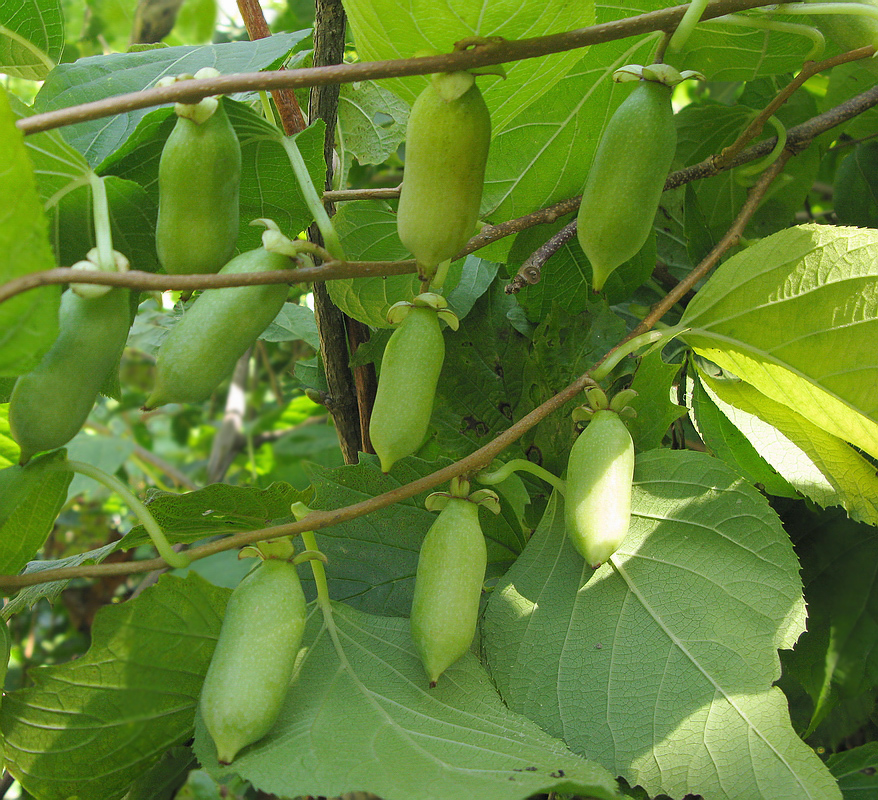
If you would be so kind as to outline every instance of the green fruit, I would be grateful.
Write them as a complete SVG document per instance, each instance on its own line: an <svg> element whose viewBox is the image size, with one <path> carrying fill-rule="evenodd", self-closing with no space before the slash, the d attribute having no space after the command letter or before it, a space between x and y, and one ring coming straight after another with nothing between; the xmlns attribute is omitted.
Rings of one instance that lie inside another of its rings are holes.
<svg viewBox="0 0 878 800"><path fill-rule="evenodd" d="M378 387L370 421L369 432L373 448L380 459L382 472L387 473L396 461L413 453L421 446L427 434L436 389L444 358L445 346L436 311L429 308L413 307L387 343L382 360Z"/></svg>
<svg viewBox="0 0 878 800"><path fill-rule="evenodd" d="M159 260L167 273L176 274L216 272L230 259L234 251L239 229L239 189L241 174L241 156L239 142L220 101L213 114L200 124L184 116L180 116L163 149L159 166L159 206L156 233L156 247Z"/></svg>
<svg viewBox="0 0 878 800"><path fill-rule="evenodd" d="M660 83L643 80L614 113L603 134L587 177L577 218L577 237L593 269L593 290L600 290L609 274L639 251L649 236L676 148L676 131L671 100L672 89Z"/></svg>
<svg viewBox="0 0 878 800"><path fill-rule="evenodd" d="M117 367L126 342L131 320L128 289L114 289L100 297L91 299L82 298L70 290L62 295L59 316L59 336L34 370L18 378L12 391L9 410L9 422L12 436L21 448L20 462L24 464L36 453L64 446L79 432L92 409L100 391Z"/></svg>
<svg viewBox="0 0 878 800"><path fill-rule="evenodd" d="M878 142L871 141L858 144L850 154L843 159L837 170L834 186L834 209L839 222L843 224L871 228L878 227Z"/></svg>
<svg viewBox="0 0 878 800"><path fill-rule="evenodd" d="M306 606L296 567L287 561L270 559L263 562L244 578L233 592L227 605L218 641L204 681L200 701L200 710L207 729L217 747L218 759L223 764L231 763L240 750L265 736L277 719L291 679L305 626Z"/></svg>
<svg viewBox="0 0 878 800"><path fill-rule="evenodd" d="M444 670L467 652L475 635L481 593L487 562L487 549L478 518L478 505L467 500L452 497L429 530L421 547L417 569L410 621L413 640L432 688Z"/></svg>
<svg viewBox="0 0 878 800"><path fill-rule="evenodd" d="M288 293L287 284L210 289L203 291L161 345L157 355L155 386L145 405L147 409L167 403L195 403L207 399L220 383L232 372L237 361L275 318L283 306ZM292 262L287 257L259 248L239 255L222 269L219 274L261 272L289 268Z"/></svg>
<svg viewBox="0 0 878 800"><path fill-rule="evenodd" d="M422 275L432 276L440 263L455 256L474 233L478 217L491 132L490 116L480 91L468 73L452 73L439 76L424 89L413 105L406 133L404 177L397 214L398 233L401 241L417 260ZM462 94L448 101L442 97L455 94L447 89L458 84L454 76L467 76L462 85L471 84Z"/></svg>
<svg viewBox="0 0 878 800"><path fill-rule="evenodd" d="M569 455L565 501L565 527L574 546L592 568L597 568L621 546L629 528L631 507L631 493L634 465L634 450L631 435L616 412L608 410L597 410L584 431L575 442Z"/></svg>

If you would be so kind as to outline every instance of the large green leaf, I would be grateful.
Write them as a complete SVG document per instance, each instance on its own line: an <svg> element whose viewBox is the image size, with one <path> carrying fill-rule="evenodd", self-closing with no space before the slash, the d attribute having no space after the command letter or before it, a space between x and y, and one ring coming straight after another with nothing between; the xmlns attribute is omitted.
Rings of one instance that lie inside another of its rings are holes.
<svg viewBox="0 0 878 800"><path fill-rule="evenodd" d="M454 0L439 4L426 0L346 0L345 6L353 31L359 56L364 60L408 58L423 50L450 52L454 43L463 38L475 36L514 39L547 35L589 25L594 21L594 6L591 0L575 3L557 0L526 4L518 0L495 0L488 4L480 0ZM492 116L492 122L496 130L503 129L526 103L536 99L555 84L582 55L579 50L505 64L506 80L490 77L481 78L479 82ZM388 80L386 84L410 104L426 84L423 77Z"/></svg>
<svg viewBox="0 0 878 800"><path fill-rule="evenodd" d="M83 800L109 800L123 796L131 782L167 750L192 736L197 699L215 645L229 591L214 587L195 575L184 580L167 575L155 586L128 603L103 607L96 618L91 647L82 658L62 665L41 668L29 672L34 685L8 694L0 711L0 725L5 741L6 767L30 793L44 800L65 800L73 795Z"/></svg>
<svg viewBox="0 0 878 800"><path fill-rule="evenodd" d="M721 265L687 308L681 323L692 329L682 336L700 354L752 385L769 398L789 407L822 429L878 457L878 297L878 231L807 224L777 233L740 252Z"/></svg>
<svg viewBox="0 0 878 800"><path fill-rule="evenodd" d="M0 72L11 76L33 80L43 80L61 57L64 46L64 18L59 0L0 0Z"/></svg>
<svg viewBox="0 0 878 800"><path fill-rule="evenodd" d="M808 630L800 639L792 653L785 654L784 671L797 679L813 701L813 712L809 730L813 730L835 706L866 696L869 708L874 705L874 688L878 682L878 542L873 527L847 519L842 512L834 509L803 520L796 520L797 547L803 566L802 573L809 613Z"/></svg>
<svg viewBox="0 0 878 800"><path fill-rule="evenodd" d="M767 397L746 382L714 379L703 373L699 373L710 398L767 462L794 487L823 507L842 505L854 519L878 526L878 478L874 465L840 438L826 432L788 407Z"/></svg>
<svg viewBox="0 0 878 800"><path fill-rule="evenodd" d="M0 148L5 154L0 169L0 283L34 272L54 268L55 262L49 245L46 219L38 196L34 173L22 136L15 126L15 117L4 89L0 88ZM0 376L15 376L34 367L57 335L58 325L57 316L61 288L54 286L28 291L0 304Z"/></svg>
<svg viewBox="0 0 878 800"><path fill-rule="evenodd" d="M631 530L611 562L592 572L578 556L565 535L561 502L556 496L523 554L491 595L483 624L483 644L491 673L509 707L529 717L579 751L648 791L680 796L691 793L713 798L839 798L835 782L817 756L798 738L788 721L786 699L773 684L780 672L777 648L790 648L804 628L804 605L798 564L786 533L762 496L714 458L693 452L654 450L638 456L635 474Z"/></svg>
<svg viewBox="0 0 878 800"><path fill-rule="evenodd" d="M458 800L462 797L477 797L483 800L520 800L541 791L553 790L607 800L616 798L615 780L607 771L573 753L526 718L506 709L477 659L469 653L444 673L437 688L430 690L410 636L408 619L373 617L336 602L324 617L318 612L311 614L303 644L305 649L276 723L265 738L242 752L228 769L218 766L215 749L199 719L194 750L203 766L217 778L236 773L264 792L289 797L312 795L332 797L354 791L368 791L390 800L416 797L420 800Z"/></svg>

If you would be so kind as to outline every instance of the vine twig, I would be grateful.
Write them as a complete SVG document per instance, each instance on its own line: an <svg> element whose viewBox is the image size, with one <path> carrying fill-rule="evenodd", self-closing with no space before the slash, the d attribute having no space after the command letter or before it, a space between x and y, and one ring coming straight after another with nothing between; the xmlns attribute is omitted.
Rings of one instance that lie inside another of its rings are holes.
<svg viewBox="0 0 878 800"><path fill-rule="evenodd" d="M27 117L17 121L18 128L26 135L67 125L175 102L194 103L209 95L287 88L298 88L462 70L529 59L660 30L673 30L686 12L688 5L681 5L571 31L526 39L495 42L478 47L435 56L317 67L302 69L233 74L195 81L179 81L172 86L152 88ZM706 20L745 10L774 4L774 0L711 0L701 18Z"/></svg>

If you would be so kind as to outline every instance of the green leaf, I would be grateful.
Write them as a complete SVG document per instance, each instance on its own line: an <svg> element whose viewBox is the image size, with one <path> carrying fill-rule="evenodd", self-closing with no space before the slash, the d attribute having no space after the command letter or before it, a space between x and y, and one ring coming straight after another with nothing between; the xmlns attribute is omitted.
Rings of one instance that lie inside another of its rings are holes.
<svg viewBox="0 0 878 800"><path fill-rule="evenodd" d="M693 452L654 450L638 456L633 491L631 530L610 563L592 572L577 555L565 534L561 501L555 496L523 554L490 597L483 624L483 645L489 668L507 704L627 780L651 793L698 794L713 798L785 797L825 799L841 797L832 778L817 756L798 738L788 722L786 700L773 684L781 672L776 648L792 646L804 628L805 613L798 564L786 533L762 496L715 459Z"/></svg>
<svg viewBox="0 0 878 800"><path fill-rule="evenodd" d="M678 141L676 163L680 165L695 163L711 156L731 144L785 83L778 80L764 80L748 86L734 107L710 101L691 104L677 113ZM747 236L754 238L768 235L791 224L816 179L820 158L818 148L810 148L786 165L779 181L775 180L746 230ZM730 170L692 185L710 238L717 240L724 234L746 200L748 188L758 177L741 175L738 170ZM776 114L787 129L817 115L816 103L808 92L798 93ZM777 134L768 127L760 138L769 140Z"/></svg>
<svg viewBox="0 0 878 800"><path fill-rule="evenodd" d="M56 0L0 0L0 71L10 76L32 80L43 80L59 60L64 47L64 20L60 2Z"/></svg>
<svg viewBox="0 0 878 800"><path fill-rule="evenodd" d="M9 424L8 413L9 406L7 402L0 405L0 470L18 463L20 452L20 448L12 438Z"/></svg>
<svg viewBox="0 0 878 800"><path fill-rule="evenodd" d="M269 67L309 35L309 30L293 33L278 34L252 42L230 42L192 47L171 47L137 53L115 54L83 58L71 64L61 64L51 72L36 98L35 111L44 112L151 87L161 78L186 73L193 74L202 67L214 67L224 73L255 72ZM141 109L124 114L68 126L63 129L64 138L88 159L91 165L99 164L129 138L141 120L151 109Z"/></svg>
<svg viewBox="0 0 878 800"><path fill-rule="evenodd" d="M473 36L513 39L541 36L590 25L594 20L593 2L568 3L563 0L554 0L533 4L524 4L519 0L497 0L489 4L466 2L425 6L401 5L392 0L350 0L345 6L360 58L366 60L410 58L423 49L449 53L456 41ZM524 104L542 95L563 77L581 57L581 51L575 50L534 59L512 62L505 65L506 80L490 76L479 78L479 84L491 113L494 130L502 130ZM384 84L410 104L425 85L425 78L419 77L387 80Z"/></svg>
<svg viewBox="0 0 878 800"><path fill-rule="evenodd" d="M395 261L407 259L410 255L399 239L396 227L396 215L387 207L371 201L355 201L342 204L332 221L350 260L382 260ZM417 275L413 273L394 276L335 280L326 283L333 302L347 314L373 327L384 328L392 327L386 317L387 311L395 302L411 300L420 291Z"/></svg>
<svg viewBox="0 0 878 800"><path fill-rule="evenodd" d="M367 81L340 85L338 110L339 142L342 148L343 164L342 176L347 175L352 156L361 164L380 164L393 154L404 139L409 112L408 106L381 83Z"/></svg>
<svg viewBox="0 0 878 800"><path fill-rule="evenodd" d="M709 452L734 468L752 484L761 486L767 494L784 497L800 497L799 493L762 457L745 434L741 432L711 398L701 381L690 377L687 381L687 402L692 412L693 424Z"/></svg>
<svg viewBox="0 0 878 800"><path fill-rule="evenodd" d="M878 526L878 479L874 465L842 440L826 432L786 406L768 398L743 381L715 380L703 373L699 373L709 397L733 424L742 432L763 458L781 474L791 485L823 507L841 504L854 519Z"/></svg>
<svg viewBox="0 0 878 800"><path fill-rule="evenodd" d="M878 394L874 390L878 377L878 266L875 256L878 231L807 224L765 238L720 266L686 309L681 323L691 329L682 337L702 355L826 431L878 457Z"/></svg>
<svg viewBox="0 0 878 800"><path fill-rule="evenodd" d="M841 162L836 173L833 193L834 209L840 224L864 227L878 227L878 180L875 175L878 171L878 143L871 141L856 146Z"/></svg>
<svg viewBox="0 0 878 800"><path fill-rule="evenodd" d="M232 533L262 528L277 520L291 518L290 503L300 500L300 493L288 484L277 482L264 489L216 484L212 484L196 491L179 494L156 491L150 493L146 502L150 511L171 543L196 541L206 536ZM151 542L142 525L137 525L123 538L121 545L126 549Z"/></svg>
<svg viewBox="0 0 878 800"><path fill-rule="evenodd" d="M66 455L63 449L34 459L25 466L12 466L0 471L0 574L17 574L36 554L46 540L67 497L67 490L73 476L71 472L65 469Z"/></svg>
<svg viewBox="0 0 878 800"><path fill-rule="evenodd" d="M414 579L421 542L437 516L423 508L428 491L407 500L397 503L368 515L315 532L320 549L329 559L326 569L331 596L349 603L361 610L384 615L407 616L410 610ZM309 505L314 509L330 510L350 505L398 488L447 465L449 460L427 462L417 458L407 458L395 464L387 476L382 473L376 456L360 455L360 463L331 470L312 467L310 471L316 496ZM487 541L489 565L506 565L520 552L524 544L522 535L514 517L496 516L488 512L480 512L480 522ZM303 583L311 582L303 577Z"/></svg>
<svg viewBox="0 0 878 800"><path fill-rule="evenodd" d="M386 798L418 797L422 800L458 800L462 797L477 797L483 800L517 800L549 789L607 800L618 797L612 775L569 751L563 744L503 705L489 678L473 655L468 654L444 673L437 689L428 690L423 668L411 642L408 620L371 616L335 602L324 619L319 612L311 613L303 643L305 650L276 724L266 737L243 752L227 769L217 765L216 752L200 720L197 725L195 753L206 770L219 779L236 773L266 793L289 797L305 795L335 796L363 789Z"/></svg>
<svg viewBox="0 0 878 800"><path fill-rule="evenodd" d="M32 167L22 136L15 126L15 119L4 89L0 89L0 144L4 157L0 172L0 284L33 272L54 268L55 261L49 245L47 224L38 195ZM30 290L14 297L0 305L0 376L14 376L34 368L57 335L60 286L51 286Z"/></svg>
<svg viewBox="0 0 878 800"><path fill-rule="evenodd" d="M306 306L288 302L283 307L277 317L259 337L266 341L274 342L302 340L315 349L319 349L319 338L314 311Z"/></svg>
<svg viewBox="0 0 878 800"><path fill-rule="evenodd" d="M70 581L66 579L37 584L20 590L2 609L2 619L7 620L14 615L30 608L44 597L51 603L55 603ZM100 563L119 548L119 541L115 541L96 549L53 560L30 561L21 574L25 575L55 569Z"/></svg>
<svg viewBox="0 0 878 800"><path fill-rule="evenodd" d="M802 573L809 612L808 629L784 661L784 668L796 677L815 703L809 730L813 730L837 704L853 700L864 694L873 694L878 678L878 592L875 566L878 561L878 544L873 527L851 521L838 511L834 510L811 516L806 525L797 520L796 529L800 537L796 547L803 565Z"/></svg>
<svg viewBox="0 0 878 800"><path fill-rule="evenodd" d="M123 796L131 782L169 749L192 736L197 698L217 639L228 591L211 586L195 575L183 580L167 575L133 601L101 608L92 630L92 645L84 656L66 664L30 670L33 686L7 694L0 715L0 726L6 742L6 767L30 793L46 800L65 800L72 795L84 800L109 800Z"/></svg>
<svg viewBox="0 0 878 800"><path fill-rule="evenodd" d="M457 331L445 331L446 352L436 396L432 421L437 429L436 443L442 455L464 457L507 428L514 418L516 406L522 401L523 379L528 346L527 339L514 329L506 315L516 306L514 299L504 294L501 287L496 283L476 303ZM523 455L516 445L512 452Z"/></svg>
<svg viewBox="0 0 878 800"><path fill-rule="evenodd" d="M878 742L870 741L863 745L838 753L831 755L827 761L827 765L832 773L837 778L843 795L846 799L865 798L878 792Z"/></svg>
<svg viewBox="0 0 878 800"><path fill-rule="evenodd" d="M636 449L640 452L659 447L671 424L688 412L685 407L671 402L670 398L676 377L680 370L680 364L665 364L660 348L644 355L641 359L630 388L638 392L637 396L628 403L637 413L637 417L626 421L626 425L631 433Z"/></svg>
<svg viewBox="0 0 878 800"><path fill-rule="evenodd" d="M124 800L174 800L179 797L177 790L183 782L187 780L187 774L191 775L190 770L197 772L197 761L189 747L182 746L169 749L155 765L140 775L133 783L126 794Z"/></svg>

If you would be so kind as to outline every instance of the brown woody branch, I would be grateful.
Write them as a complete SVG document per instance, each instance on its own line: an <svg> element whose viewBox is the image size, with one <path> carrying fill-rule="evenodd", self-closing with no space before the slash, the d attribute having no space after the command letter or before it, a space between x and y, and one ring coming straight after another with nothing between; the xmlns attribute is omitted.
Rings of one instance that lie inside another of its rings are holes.
<svg viewBox="0 0 878 800"><path fill-rule="evenodd" d="M26 135L80 122L175 102L195 103L206 96L260 90L291 89L386 78L393 78L475 68L519 61L660 30L669 31L676 27L688 7L681 5L581 29L535 38L497 42L438 56L317 67L302 69L233 74L209 79L176 82L173 86L153 88L35 115L19 120L16 124ZM747 9L772 5L772 0L710 0L701 19L708 20Z"/></svg>

